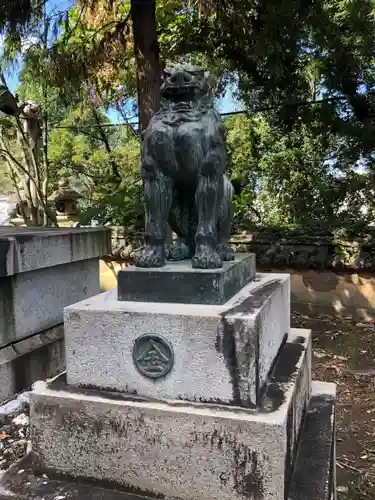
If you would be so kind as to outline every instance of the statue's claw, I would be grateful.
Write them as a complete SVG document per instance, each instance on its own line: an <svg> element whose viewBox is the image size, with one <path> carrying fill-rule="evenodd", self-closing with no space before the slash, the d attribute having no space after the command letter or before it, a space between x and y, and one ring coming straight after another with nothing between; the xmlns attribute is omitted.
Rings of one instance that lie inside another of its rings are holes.
<svg viewBox="0 0 375 500"><path fill-rule="evenodd" d="M178 261L179 261L190 258L190 254L188 246L183 243L183 241L176 241L174 244L170 245L166 245L165 250L165 256L167 260Z"/></svg>
<svg viewBox="0 0 375 500"><path fill-rule="evenodd" d="M192 267L198 269L215 269L223 267L223 262L220 255L213 249L207 246L200 246L197 250L192 260Z"/></svg>
<svg viewBox="0 0 375 500"><path fill-rule="evenodd" d="M150 267L162 267L165 263L164 250L163 246L151 245L147 245L135 253L134 262L137 267L149 268Z"/></svg>
<svg viewBox="0 0 375 500"><path fill-rule="evenodd" d="M220 244L219 246L218 244L218 252L220 255L223 261L231 261L235 260L235 256L228 245L224 245Z"/></svg>

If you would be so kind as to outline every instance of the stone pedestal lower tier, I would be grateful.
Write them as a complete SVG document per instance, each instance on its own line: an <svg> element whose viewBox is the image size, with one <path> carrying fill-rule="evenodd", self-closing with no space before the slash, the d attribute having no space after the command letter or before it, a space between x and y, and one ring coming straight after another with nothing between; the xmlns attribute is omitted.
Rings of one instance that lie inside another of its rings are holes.
<svg viewBox="0 0 375 500"><path fill-rule="evenodd" d="M320 382L312 382L312 394L307 409L300 435L297 454L288 494L285 498L289 500L336 500L335 465L335 398L334 385ZM32 453L13 466L3 474L0 480L0 486L3 499L34 500L56 500L56 498L65 498L71 500L155 500L155 498L132 491L104 481L86 481L82 478L77 479L61 475L52 474L48 476L35 468Z"/></svg>
<svg viewBox="0 0 375 500"><path fill-rule="evenodd" d="M223 305L207 305L133 302L118 301L116 290L104 293L65 308L65 329L67 380L69 385L113 390L156 399L174 399L252 407L256 407L273 363L290 329L290 276L283 274L264 274L244 287L239 293Z"/></svg>
<svg viewBox="0 0 375 500"><path fill-rule="evenodd" d="M158 402L102 391L75 389L66 385L61 377L50 384L40 383L33 394L30 409L31 434L33 449L39 468L78 477L109 481L137 492L169 499L192 500L241 500L245 499L284 500L289 489L303 417L311 394L311 332L304 330L293 330L278 359L269 380L259 408L255 410L211 404L191 403L173 400ZM333 392L330 385L326 393Z"/></svg>
<svg viewBox="0 0 375 500"><path fill-rule="evenodd" d="M14 395L26 389L30 388L35 381L54 377L65 370L64 324L60 324L56 326L0 349L0 403L10 398Z"/></svg>

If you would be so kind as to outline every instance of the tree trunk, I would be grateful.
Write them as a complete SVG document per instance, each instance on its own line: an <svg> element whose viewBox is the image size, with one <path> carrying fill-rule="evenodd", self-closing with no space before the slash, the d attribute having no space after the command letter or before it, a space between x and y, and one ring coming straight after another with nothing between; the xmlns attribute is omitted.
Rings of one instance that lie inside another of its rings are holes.
<svg viewBox="0 0 375 500"><path fill-rule="evenodd" d="M160 98L161 72L159 56L159 47L157 37L156 14L156 0L131 0L131 15L133 26L134 48L137 70L138 103L139 109L139 119L140 131L145 130L151 118L160 105Z"/></svg>
<svg viewBox="0 0 375 500"><path fill-rule="evenodd" d="M131 0L131 15L133 27L134 49L137 71L137 82L139 117L139 129L140 135L146 128L150 120L159 107L160 101L161 70L159 56L159 48L157 36L156 15L156 0ZM172 234L168 226L167 233L167 243L172 243Z"/></svg>

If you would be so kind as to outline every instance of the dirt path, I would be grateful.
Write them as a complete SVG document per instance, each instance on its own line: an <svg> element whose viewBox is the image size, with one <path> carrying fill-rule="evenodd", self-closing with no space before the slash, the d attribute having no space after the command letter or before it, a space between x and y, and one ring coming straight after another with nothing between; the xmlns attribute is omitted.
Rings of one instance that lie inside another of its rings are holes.
<svg viewBox="0 0 375 500"><path fill-rule="evenodd" d="M313 333L313 379L336 382L338 391L337 412L337 472L338 500L375 500L375 328L374 324L355 323L351 318L340 319L325 315L306 316L294 314L292 320L292 326L296 327L311 328Z"/></svg>

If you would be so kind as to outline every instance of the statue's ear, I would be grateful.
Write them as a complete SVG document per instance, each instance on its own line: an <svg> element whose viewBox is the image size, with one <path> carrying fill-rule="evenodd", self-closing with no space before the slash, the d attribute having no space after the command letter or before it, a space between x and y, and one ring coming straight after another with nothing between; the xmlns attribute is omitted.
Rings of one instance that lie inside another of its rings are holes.
<svg viewBox="0 0 375 500"><path fill-rule="evenodd" d="M173 69L169 67L165 67L162 72L162 78L165 79L169 77L172 73Z"/></svg>
<svg viewBox="0 0 375 500"><path fill-rule="evenodd" d="M211 89L214 87L215 83L214 79L212 75L209 71L205 71L205 73L204 73L206 85Z"/></svg>
<svg viewBox="0 0 375 500"><path fill-rule="evenodd" d="M166 98L162 97L160 99L160 105L159 110L164 110L168 108L168 100Z"/></svg>

